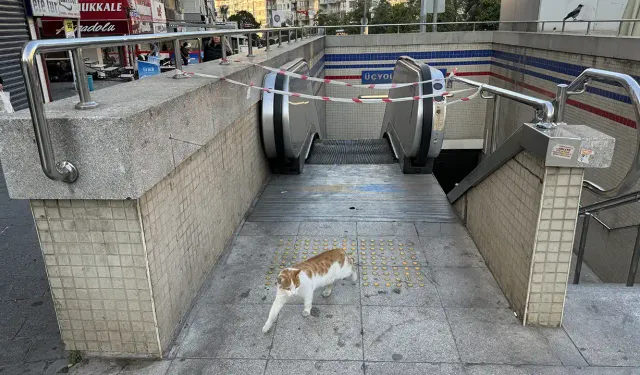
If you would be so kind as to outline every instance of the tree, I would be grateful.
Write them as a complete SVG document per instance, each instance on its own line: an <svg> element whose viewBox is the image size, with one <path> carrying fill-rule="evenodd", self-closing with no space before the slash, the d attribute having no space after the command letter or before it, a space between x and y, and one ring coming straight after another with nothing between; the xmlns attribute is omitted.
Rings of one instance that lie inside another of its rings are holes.
<svg viewBox="0 0 640 375"><path fill-rule="evenodd" d="M464 13L465 17L465 21L498 21L500 18L500 0L465 0ZM498 29L498 23L494 24L477 25L476 30L494 30Z"/></svg>
<svg viewBox="0 0 640 375"><path fill-rule="evenodd" d="M237 22L240 29L247 28L255 29L260 28L261 24L256 20L252 13L242 10L229 17L229 21Z"/></svg>
<svg viewBox="0 0 640 375"><path fill-rule="evenodd" d="M316 15L316 20L319 26L335 26L344 25L345 21L343 15L337 12L333 13L326 13L319 11ZM326 35L335 35L337 28L332 28L330 29L325 29Z"/></svg>

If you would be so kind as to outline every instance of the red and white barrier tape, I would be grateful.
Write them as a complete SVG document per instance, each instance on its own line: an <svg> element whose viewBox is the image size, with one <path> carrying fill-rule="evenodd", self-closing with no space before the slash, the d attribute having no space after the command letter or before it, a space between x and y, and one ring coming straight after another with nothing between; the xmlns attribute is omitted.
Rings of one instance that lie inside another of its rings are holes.
<svg viewBox="0 0 640 375"><path fill-rule="evenodd" d="M323 83L357 88L376 89L385 90L419 85L425 83L440 82L444 83L455 75L456 69L446 77L442 79L435 79L409 83L374 84L353 84L337 80L314 77L291 72L282 69L265 66L251 61L241 60L232 60L233 62L249 64L278 74L304 80Z"/></svg>
<svg viewBox="0 0 640 375"><path fill-rule="evenodd" d="M479 95L482 90L482 86L477 88L471 88L442 93L443 94L432 94L416 96L396 98L365 99L353 98L344 98L328 97L312 95L307 94L290 92L257 86L252 82L248 84L222 77L213 75L189 72L177 70L176 73L187 77L198 76L200 77L216 79L248 88L281 95L333 102L366 104L389 103L411 101L439 97L446 95L455 94L476 90L474 93L466 97L449 102L443 104L450 105L471 100Z"/></svg>

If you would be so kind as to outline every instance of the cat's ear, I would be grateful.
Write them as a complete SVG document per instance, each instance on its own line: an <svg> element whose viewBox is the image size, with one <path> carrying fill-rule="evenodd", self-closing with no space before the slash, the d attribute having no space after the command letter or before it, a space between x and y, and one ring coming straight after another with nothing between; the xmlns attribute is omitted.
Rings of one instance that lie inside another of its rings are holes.
<svg viewBox="0 0 640 375"><path fill-rule="evenodd" d="M294 271L293 269L292 275L292 279L295 280L299 278L299 275L301 271L302 270L296 269Z"/></svg>

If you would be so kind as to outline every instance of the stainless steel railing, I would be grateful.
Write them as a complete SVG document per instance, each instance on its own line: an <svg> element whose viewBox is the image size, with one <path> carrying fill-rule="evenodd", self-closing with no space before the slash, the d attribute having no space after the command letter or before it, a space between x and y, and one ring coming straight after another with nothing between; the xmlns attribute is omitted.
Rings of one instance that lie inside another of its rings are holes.
<svg viewBox="0 0 640 375"><path fill-rule="evenodd" d="M633 159L632 164L623 180L616 186L610 189L605 189L590 181L585 180L583 186L596 195L603 197L612 198L629 191L637 182L640 177L640 85L630 76L625 74L591 68L585 70L572 82L568 85L562 84L558 85L557 90L556 98L554 102L557 108L556 122L564 122L565 109L567 100L570 96L582 94L587 91L587 87L591 81L597 81L622 86L627 92L634 107L634 112L636 119L636 144L635 155Z"/></svg>
<svg viewBox="0 0 640 375"><path fill-rule="evenodd" d="M36 40L27 43L22 50L21 63L35 136L42 168L45 175L51 179L71 183L77 180L79 173L77 167L71 162L66 160L56 161L53 147L44 108L44 101L40 85L38 69L36 63L36 56L40 53L71 51L74 64L75 73L80 101L76 104L76 108L81 110L94 108L99 104L92 100L87 81L82 51L82 47L110 47L155 42L173 42L174 46L175 64L176 69L182 69L182 62L180 58L180 41L217 36L221 36L221 42L225 45L226 36L242 34L248 35L249 56L253 56L252 34L275 31L282 32L282 28L272 28L270 29L233 30L214 30L178 33L136 35L67 39ZM313 27L286 28L290 37L293 32L295 36L294 41L298 40L297 30L303 30L305 38L317 32L317 28ZM226 49L222 47L223 55L223 63L226 56Z"/></svg>

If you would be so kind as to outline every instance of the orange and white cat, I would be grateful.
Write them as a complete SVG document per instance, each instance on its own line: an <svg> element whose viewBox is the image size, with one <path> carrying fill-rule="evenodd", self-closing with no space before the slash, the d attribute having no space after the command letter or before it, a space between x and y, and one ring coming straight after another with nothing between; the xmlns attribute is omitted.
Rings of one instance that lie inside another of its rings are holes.
<svg viewBox="0 0 640 375"><path fill-rule="evenodd" d="M312 308L313 294L315 289L325 287L322 295L326 297L330 296L334 282L349 277L354 283L358 280L355 260L347 255L343 249L333 249L322 253L307 260L285 269L280 272L277 279L276 297L262 331L264 333L268 332L276 319L281 309L292 296L302 296L304 303L303 316L309 316Z"/></svg>

